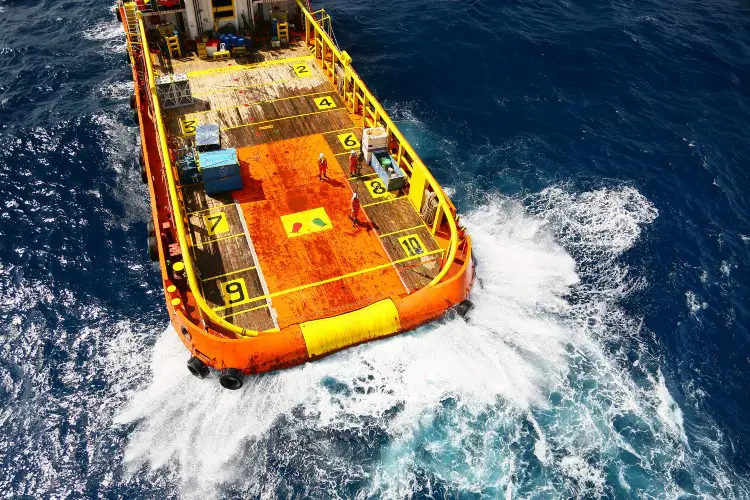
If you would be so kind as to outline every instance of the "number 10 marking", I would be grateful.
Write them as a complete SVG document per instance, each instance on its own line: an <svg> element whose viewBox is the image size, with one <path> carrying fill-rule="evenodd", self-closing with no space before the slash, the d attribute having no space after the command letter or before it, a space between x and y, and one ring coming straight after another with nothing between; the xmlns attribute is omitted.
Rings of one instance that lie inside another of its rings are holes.
<svg viewBox="0 0 750 500"><path fill-rule="evenodd" d="M424 254L425 250L424 245L421 240L417 234L412 234L399 238L398 241L401 246L404 250L407 256L411 257Z"/></svg>

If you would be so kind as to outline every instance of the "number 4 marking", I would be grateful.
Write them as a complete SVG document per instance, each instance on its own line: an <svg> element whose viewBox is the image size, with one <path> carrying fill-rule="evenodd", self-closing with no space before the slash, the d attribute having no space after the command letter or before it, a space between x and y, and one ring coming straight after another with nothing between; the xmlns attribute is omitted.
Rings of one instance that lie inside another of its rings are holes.
<svg viewBox="0 0 750 500"><path fill-rule="evenodd" d="M302 63L294 66L294 71L297 77L304 78L308 77L312 77L312 73L309 67L306 63Z"/></svg>
<svg viewBox="0 0 750 500"><path fill-rule="evenodd" d="M407 256L411 257L424 254L425 250L424 245L421 240L417 234L411 234L403 237L398 238L398 242L405 251Z"/></svg>
<svg viewBox="0 0 750 500"><path fill-rule="evenodd" d="M314 98L314 101L318 109L323 110L332 109L337 107L336 103L334 102L332 97L328 97Z"/></svg>
<svg viewBox="0 0 750 500"><path fill-rule="evenodd" d="M341 134L337 136L338 139L343 146L348 149L358 149L360 146L360 142L353 133L344 133L346 134Z"/></svg>
<svg viewBox="0 0 750 500"><path fill-rule="evenodd" d="M207 229L210 236L213 236L229 232L229 225L226 216L225 212L222 211L217 213L205 215L204 218L205 225Z"/></svg>

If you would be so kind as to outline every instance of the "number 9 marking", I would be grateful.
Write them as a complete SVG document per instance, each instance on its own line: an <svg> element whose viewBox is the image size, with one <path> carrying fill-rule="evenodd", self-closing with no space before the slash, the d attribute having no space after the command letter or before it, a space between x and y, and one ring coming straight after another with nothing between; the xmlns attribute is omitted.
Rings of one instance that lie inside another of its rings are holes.
<svg viewBox="0 0 750 500"><path fill-rule="evenodd" d="M244 279L241 278L221 284L222 293L226 307L242 305L250 302L250 297L249 297Z"/></svg>

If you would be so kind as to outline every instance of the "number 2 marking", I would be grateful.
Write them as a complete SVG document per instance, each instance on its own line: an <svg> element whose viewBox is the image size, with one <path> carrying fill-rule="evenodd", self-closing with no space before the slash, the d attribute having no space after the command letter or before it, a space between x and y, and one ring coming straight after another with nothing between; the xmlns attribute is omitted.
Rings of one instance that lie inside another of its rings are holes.
<svg viewBox="0 0 750 500"><path fill-rule="evenodd" d="M409 257L425 254L424 246L421 240L417 234L411 234L406 236L405 236L398 239L399 243Z"/></svg>
<svg viewBox="0 0 750 500"><path fill-rule="evenodd" d="M319 110L323 110L332 109L337 107L336 103L335 103L331 97L323 97L319 98L315 98L314 101Z"/></svg>
<svg viewBox="0 0 750 500"><path fill-rule="evenodd" d="M204 221L209 234L211 236L222 234L229 232L229 225L226 216L225 212L222 211L217 213L211 214L204 216Z"/></svg>
<svg viewBox="0 0 750 500"><path fill-rule="evenodd" d="M344 133L346 134L341 134L337 136L338 139L343 146L348 149L356 149L360 147L360 143L356 137L353 133Z"/></svg>
<svg viewBox="0 0 750 500"><path fill-rule="evenodd" d="M241 305L250 302L246 286L244 279L240 278L222 284L222 293L224 297L225 307Z"/></svg>
<svg viewBox="0 0 750 500"><path fill-rule="evenodd" d="M297 77L304 78L313 76L308 65L304 63L294 66L294 71Z"/></svg>

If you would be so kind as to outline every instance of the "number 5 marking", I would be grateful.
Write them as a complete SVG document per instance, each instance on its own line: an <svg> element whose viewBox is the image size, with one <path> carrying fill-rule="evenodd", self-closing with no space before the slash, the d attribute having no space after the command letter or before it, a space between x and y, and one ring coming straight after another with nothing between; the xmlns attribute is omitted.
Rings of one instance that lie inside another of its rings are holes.
<svg viewBox="0 0 750 500"><path fill-rule="evenodd" d="M297 77L304 78L308 77L312 77L312 73L309 67L306 63L302 63L294 66L294 71Z"/></svg>
<svg viewBox="0 0 750 500"><path fill-rule="evenodd" d="M210 236L213 236L229 232L229 225L226 216L225 212L222 211L217 213L205 215L204 218L205 225L207 229Z"/></svg>
<svg viewBox="0 0 750 500"><path fill-rule="evenodd" d="M346 134L341 134L337 136L337 137L340 142L347 150L352 149L357 149L360 147L360 143L356 137L353 133L344 133Z"/></svg>
<svg viewBox="0 0 750 500"><path fill-rule="evenodd" d="M239 278L222 284L222 295L223 295L226 307L242 305L251 301L243 278Z"/></svg>
<svg viewBox="0 0 750 500"><path fill-rule="evenodd" d="M424 254L425 250L424 245L421 240L417 234L411 234L403 237L398 238L398 242L405 251L407 256L411 257Z"/></svg>

